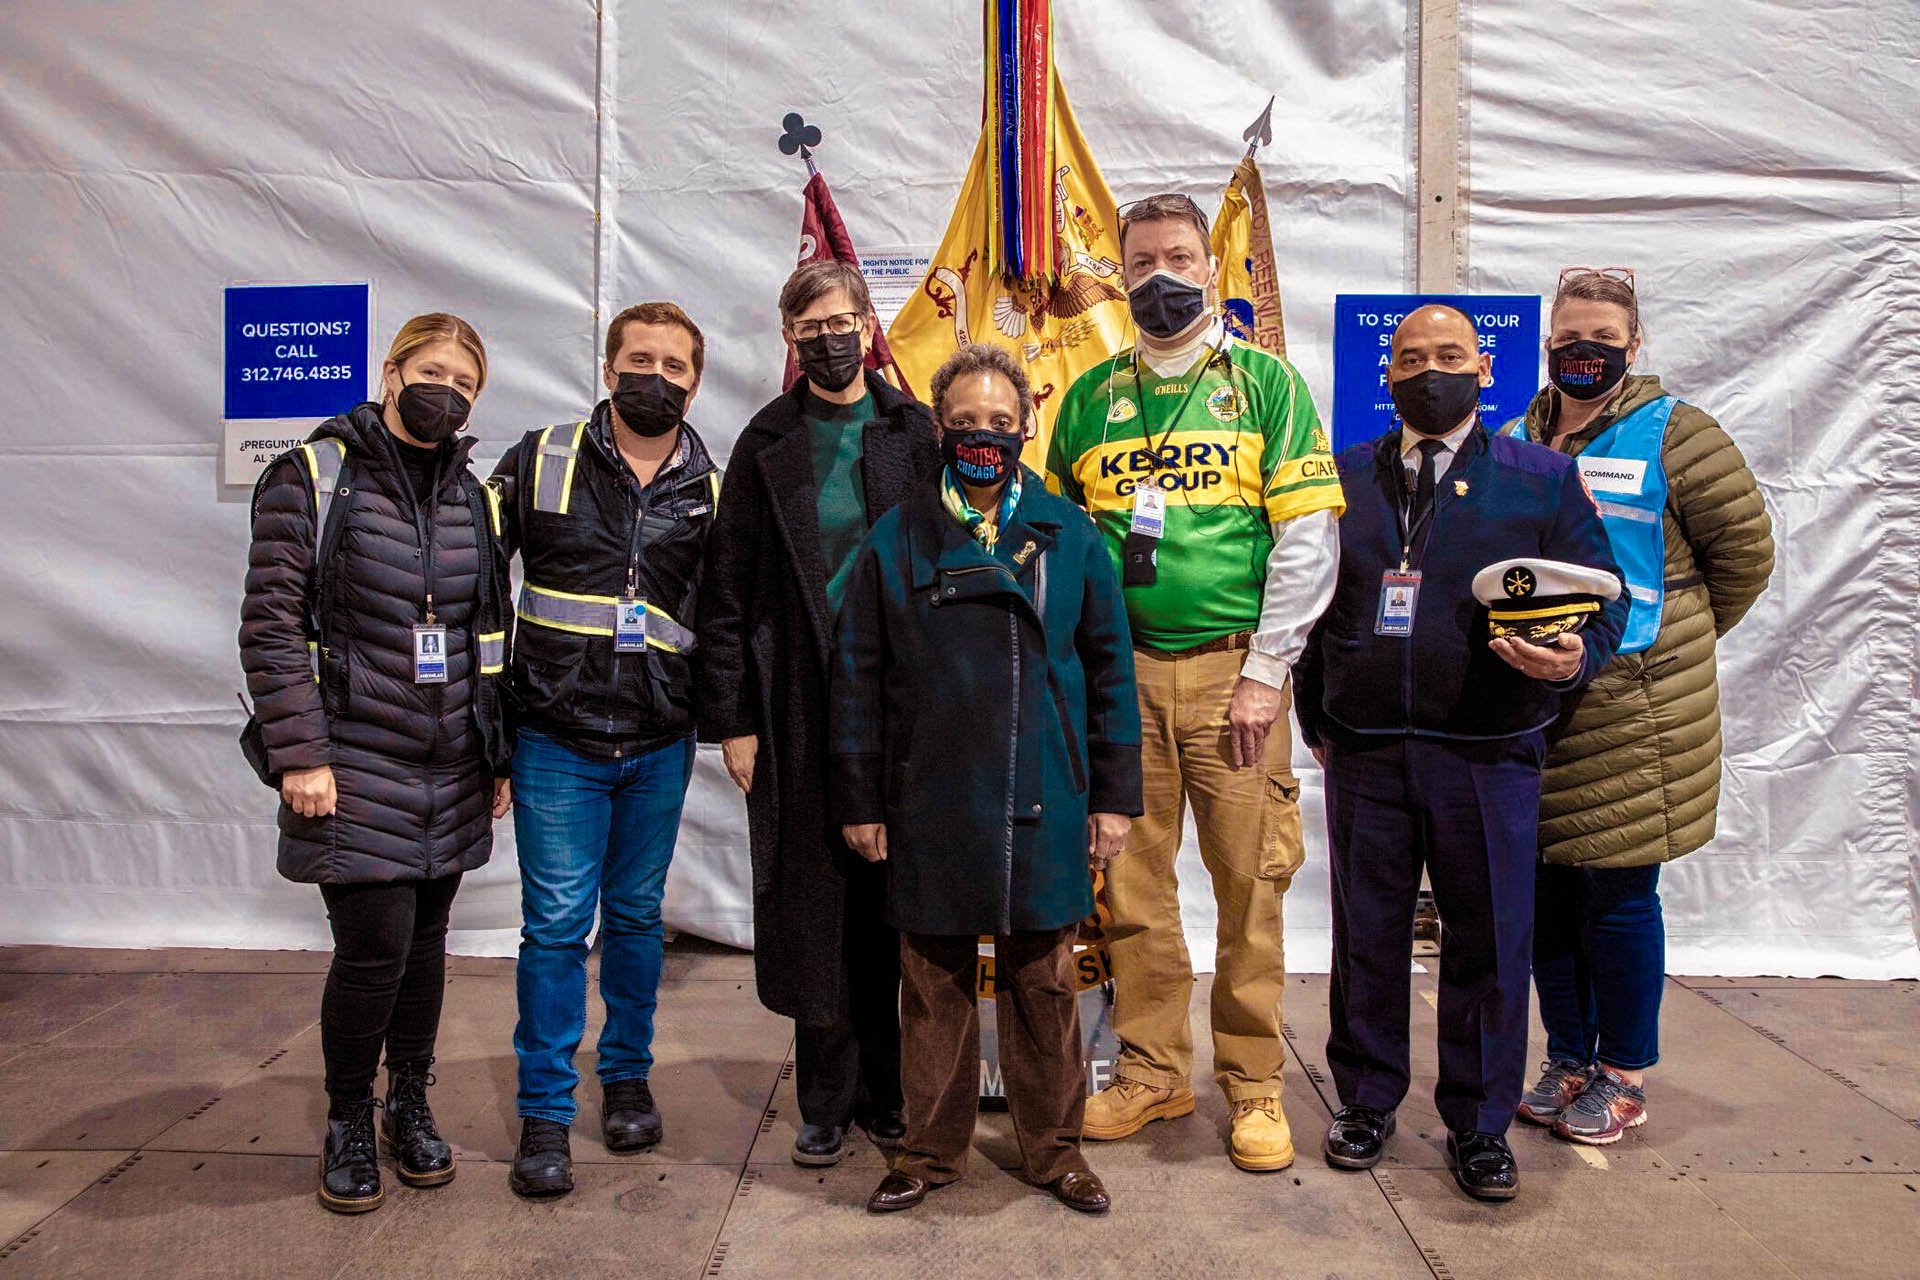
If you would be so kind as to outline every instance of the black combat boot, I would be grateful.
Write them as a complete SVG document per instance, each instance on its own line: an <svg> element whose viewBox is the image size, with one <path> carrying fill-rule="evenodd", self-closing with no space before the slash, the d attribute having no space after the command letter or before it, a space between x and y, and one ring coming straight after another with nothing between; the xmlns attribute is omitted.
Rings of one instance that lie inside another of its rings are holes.
<svg viewBox="0 0 1920 1280"><path fill-rule="evenodd" d="M603 1092L603 1138L609 1151L624 1153L648 1149L658 1144L663 1137L663 1121L645 1079L628 1079L605 1084Z"/></svg>
<svg viewBox="0 0 1920 1280"><path fill-rule="evenodd" d="M370 1095L363 1099L330 1105L326 1136L320 1163L319 1201L328 1209L343 1214L363 1213L377 1208L383 1203L384 1193L378 1161L373 1112L378 1102Z"/></svg>
<svg viewBox="0 0 1920 1280"><path fill-rule="evenodd" d="M572 1167L568 1126L545 1118L524 1118L520 1140L509 1174L509 1186L519 1196L535 1198L563 1195L573 1190Z"/></svg>
<svg viewBox="0 0 1920 1280"><path fill-rule="evenodd" d="M453 1180L456 1168L450 1146L438 1132L425 1092L436 1080L428 1071L433 1060L429 1058L415 1063L388 1063L389 1086L380 1128L395 1162L396 1173L402 1182L415 1187L435 1187Z"/></svg>

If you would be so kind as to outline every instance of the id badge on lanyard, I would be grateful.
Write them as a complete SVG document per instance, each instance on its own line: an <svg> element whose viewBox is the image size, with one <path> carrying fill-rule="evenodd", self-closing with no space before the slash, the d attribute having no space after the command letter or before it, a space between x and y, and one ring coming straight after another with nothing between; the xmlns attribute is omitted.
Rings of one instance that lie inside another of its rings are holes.
<svg viewBox="0 0 1920 1280"><path fill-rule="evenodd" d="M644 599L625 597L618 602L615 621L614 648L616 652L643 652L647 646L647 603Z"/></svg>
<svg viewBox="0 0 1920 1280"><path fill-rule="evenodd" d="M1166 505L1166 493L1157 487L1143 484L1135 489L1131 526L1131 531L1153 539L1164 537Z"/></svg>
<svg viewBox="0 0 1920 1280"><path fill-rule="evenodd" d="M436 623L415 624L412 629L413 640L414 682L422 684L443 684L447 682L447 628Z"/></svg>
<svg viewBox="0 0 1920 1280"><path fill-rule="evenodd" d="M1380 598L1374 634L1389 637L1411 637L1422 576L1421 570L1412 569L1390 570L1383 572Z"/></svg>

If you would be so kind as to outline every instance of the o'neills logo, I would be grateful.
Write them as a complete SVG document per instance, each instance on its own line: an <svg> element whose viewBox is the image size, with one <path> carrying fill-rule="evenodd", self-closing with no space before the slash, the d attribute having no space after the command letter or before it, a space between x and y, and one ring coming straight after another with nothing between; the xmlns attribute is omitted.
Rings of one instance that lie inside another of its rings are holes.
<svg viewBox="0 0 1920 1280"><path fill-rule="evenodd" d="M1563 359L1560 365L1560 375L1563 382L1581 386L1596 385L1604 374L1605 360L1594 356L1593 358L1571 358Z"/></svg>

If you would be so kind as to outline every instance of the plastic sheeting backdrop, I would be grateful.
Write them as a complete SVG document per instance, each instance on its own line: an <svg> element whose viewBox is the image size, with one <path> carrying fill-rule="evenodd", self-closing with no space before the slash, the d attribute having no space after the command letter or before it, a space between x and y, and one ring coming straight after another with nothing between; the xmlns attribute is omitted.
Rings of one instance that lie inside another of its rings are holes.
<svg viewBox="0 0 1920 1280"><path fill-rule="evenodd" d="M828 132L818 158L862 247L930 247L940 234L979 124L976 0L905 6L875 21L822 1L764 8L667 1L537 6L341 3L320 10L158 0L137 10L84 0L0 14L1 341L16 391L0 430L0 593L8 602L0 696L0 941L112 945L326 946L318 896L273 874L273 802L238 759L234 637L247 531L245 501L216 489L221 285L233 280L374 280L380 342L407 314L447 308L475 320L488 341L494 377L475 414L483 467L527 427L577 416L597 395L598 317L647 296L682 299L709 333L710 371L690 416L720 455L781 371L774 297L794 254L803 169L772 146L781 116L798 107ZM1540 292L1565 260L1636 263L1653 337L1647 363L1729 425L1765 483L1784 553L1770 593L1723 649L1729 771L1719 842L1670 871L1667 918L1676 971L1920 974L1914 931L1915 441L1889 426L1915 420L1916 228L1920 126L1904 106L1920 12L1855 0L1808 15L1761 3L1576 7L1573 16L1492 0L1468 6L1473 288ZM1057 55L1078 115L1118 198L1182 187L1212 205L1239 150L1239 129L1277 92L1268 178L1292 354L1327 409L1333 293L1397 291L1409 282L1408 5L1375 0L1281 6L1058 0ZM745 946L751 941L743 811L712 750L702 749L667 895L669 925ZM519 924L511 825L503 822L494 862L468 878L454 912L455 950L509 953ZM1323 822L1316 774L1301 756L1310 859L1290 893L1288 951L1295 968L1324 967L1328 944ZM1183 901L1197 963L1211 960L1211 900L1192 848L1183 855Z"/></svg>

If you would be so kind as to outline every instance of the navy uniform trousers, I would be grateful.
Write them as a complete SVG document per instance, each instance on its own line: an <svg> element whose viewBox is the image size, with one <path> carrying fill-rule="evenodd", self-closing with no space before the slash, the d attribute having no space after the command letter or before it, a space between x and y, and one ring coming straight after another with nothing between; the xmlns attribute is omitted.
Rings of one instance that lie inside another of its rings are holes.
<svg viewBox="0 0 1920 1280"><path fill-rule="evenodd" d="M1392 735L1356 735L1331 726L1325 737L1333 917L1333 961L1328 1058L1341 1103L1391 1111L1409 1089L1410 956L1413 922L1423 866L1428 874L1443 927L1437 1008L1439 1021L1437 1110L1450 1130L1502 1134L1509 1127L1522 1092L1526 1067L1537 828L1544 737L1537 732L1485 743Z"/></svg>

